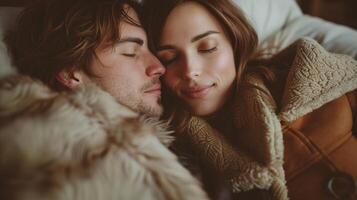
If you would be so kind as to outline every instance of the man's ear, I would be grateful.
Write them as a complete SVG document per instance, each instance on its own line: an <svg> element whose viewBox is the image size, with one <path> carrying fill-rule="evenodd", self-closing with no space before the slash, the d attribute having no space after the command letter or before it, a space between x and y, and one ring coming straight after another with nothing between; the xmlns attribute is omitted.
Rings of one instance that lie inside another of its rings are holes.
<svg viewBox="0 0 357 200"><path fill-rule="evenodd" d="M72 68L68 68L64 69L57 74L56 77L57 81L67 88L71 89L75 89L76 88L80 85L84 83L85 79L85 75L83 72L83 71L76 67L70 67Z"/></svg>

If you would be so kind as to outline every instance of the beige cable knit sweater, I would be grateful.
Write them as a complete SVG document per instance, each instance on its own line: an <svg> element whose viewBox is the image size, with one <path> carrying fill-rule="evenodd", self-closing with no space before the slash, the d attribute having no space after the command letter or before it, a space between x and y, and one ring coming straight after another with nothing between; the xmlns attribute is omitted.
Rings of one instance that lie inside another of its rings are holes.
<svg viewBox="0 0 357 200"><path fill-rule="evenodd" d="M188 134L194 148L203 160L225 175L232 182L232 187L234 192L246 191L257 188L270 190L272 199L281 200L288 199L283 167L284 148L281 123L290 122L312 111L350 91L357 89L357 61L347 56L334 54L327 52L316 42L310 39L305 38L299 40L273 58L283 63L288 73L287 77L280 77L282 98L273 96L260 78L250 74L242 81L242 87L238 89L239 97L234 108L234 124L237 129L236 133L242 146L235 146L223 136L210 127L204 120L193 117L190 122ZM274 98L280 99L277 104Z"/></svg>

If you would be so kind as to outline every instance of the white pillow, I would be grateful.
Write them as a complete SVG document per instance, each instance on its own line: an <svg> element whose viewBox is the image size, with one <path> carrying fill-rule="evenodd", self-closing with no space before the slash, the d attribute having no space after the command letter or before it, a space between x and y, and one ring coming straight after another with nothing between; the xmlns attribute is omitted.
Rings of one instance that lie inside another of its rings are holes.
<svg viewBox="0 0 357 200"><path fill-rule="evenodd" d="M285 26L280 29L276 34L273 34L263 41L260 45L261 48L267 48L270 46L275 46L277 51L281 50L289 45L298 39L302 37L308 37L312 38L322 45L328 51L341 54L345 54L349 55L353 57L357 60L357 31L345 26L340 25L330 22L324 20L319 18L307 15L303 15L291 21Z"/></svg>
<svg viewBox="0 0 357 200"><path fill-rule="evenodd" d="M357 33L355 30L302 14L301 10L295 1L296 0L234 0L247 16L258 33L260 48L268 47L270 45L274 45L279 50L294 42L297 39L301 37L308 36L318 41L326 48L332 52L347 54L357 59ZM8 53L2 40L5 32L7 30L13 25L17 15L22 9L18 7L0 7L0 77L5 74L14 73L15 71L11 65Z"/></svg>
<svg viewBox="0 0 357 200"><path fill-rule="evenodd" d="M5 45L3 41L3 38L6 31L7 30L12 29L10 28L14 25L16 18L16 17L21 10L21 8L17 7L0 7L0 40L1 38L0 45L0 77L1 77L5 75L13 73L17 73L14 67L12 67L11 63L10 58Z"/></svg>
<svg viewBox="0 0 357 200"><path fill-rule="evenodd" d="M357 31L350 28L323 20L319 18L303 14L300 9L295 0L234 0L237 4L245 13L248 17L256 30L259 38L259 48L275 53L286 47L301 37L309 37L317 41L326 49L331 52L349 55L357 59Z"/></svg>
<svg viewBox="0 0 357 200"><path fill-rule="evenodd" d="M234 0L242 9L246 14L257 31L260 43L270 36L277 32L290 21L291 21L302 14L300 9L294 0ZM20 12L21 8L17 7L0 7L0 39L1 37L0 46L0 77L5 74L13 73L14 69L11 65L8 53L6 49L5 45L2 40L5 31L10 28L14 23L15 18L16 20L16 15Z"/></svg>
<svg viewBox="0 0 357 200"><path fill-rule="evenodd" d="M257 32L260 43L273 34L277 32L284 26L296 18L302 15L302 12L300 8L294 0L233 0L243 11L246 15Z"/></svg>

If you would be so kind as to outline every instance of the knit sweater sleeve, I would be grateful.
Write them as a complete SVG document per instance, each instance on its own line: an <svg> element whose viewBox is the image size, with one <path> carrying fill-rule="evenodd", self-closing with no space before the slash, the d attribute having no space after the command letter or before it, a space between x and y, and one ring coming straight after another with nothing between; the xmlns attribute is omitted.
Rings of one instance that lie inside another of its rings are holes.
<svg viewBox="0 0 357 200"><path fill-rule="evenodd" d="M233 189L235 192L250 190L254 188L268 189L272 181L272 169L263 166L251 158L243 151L235 147L222 135L214 129L206 122L202 119L194 117L190 121L186 137L188 137L201 160L208 165L214 168L231 181Z"/></svg>

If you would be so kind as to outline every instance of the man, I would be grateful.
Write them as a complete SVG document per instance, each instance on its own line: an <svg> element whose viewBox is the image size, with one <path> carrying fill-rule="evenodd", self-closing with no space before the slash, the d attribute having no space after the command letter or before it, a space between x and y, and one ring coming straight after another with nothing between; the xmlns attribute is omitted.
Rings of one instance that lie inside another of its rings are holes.
<svg viewBox="0 0 357 200"><path fill-rule="evenodd" d="M20 16L16 29L8 36L7 40L15 65L20 73L31 77L20 75L5 78L0 81L0 199L74 199L78 200L115 199L208 199L197 182L178 162L176 158L164 145L168 145L172 139L161 127L159 123L150 124L144 123L137 113L157 117L162 113L160 83L159 78L166 71L159 62L149 51L145 32L141 27L137 14L140 8L137 4L129 0L42 0L28 6Z"/></svg>
<svg viewBox="0 0 357 200"><path fill-rule="evenodd" d="M58 90L77 88L79 85L91 82L95 83L115 97L117 101L135 111L153 116L158 116L163 112L160 103L161 90L159 77L166 71L154 55L148 50L146 34L139 23L139 19L134 9L139 9L138 5L129 1L105 1L98 3L92 0L88 1L64 1L50 0L48 1L41 1L26 9L19 21L18 30L8 35L8 39L14 56L14 62L20 72L38 78L51 87Z"/></svg>

